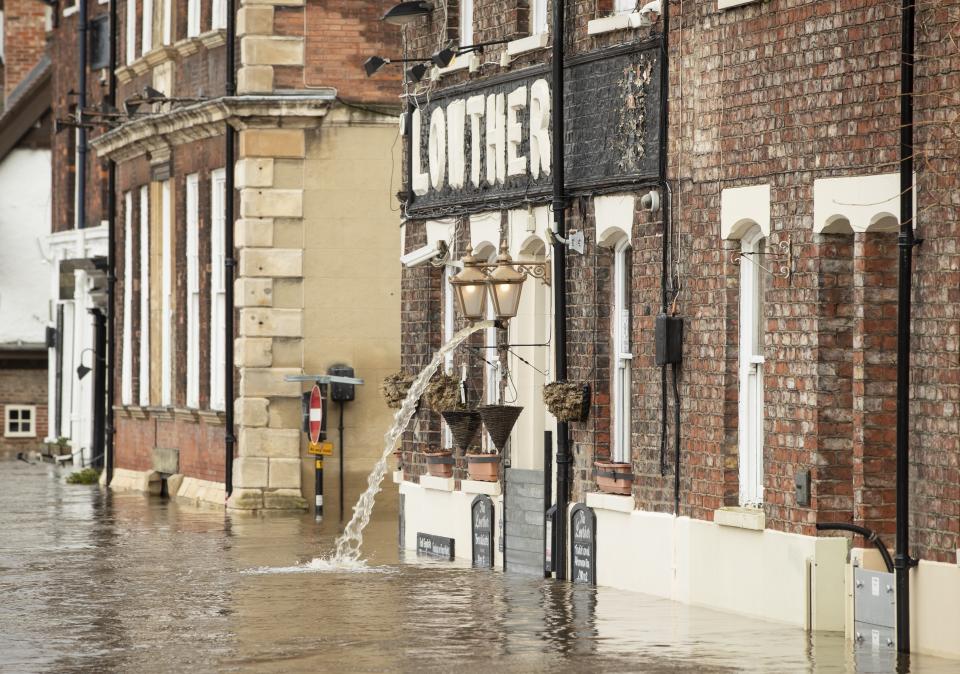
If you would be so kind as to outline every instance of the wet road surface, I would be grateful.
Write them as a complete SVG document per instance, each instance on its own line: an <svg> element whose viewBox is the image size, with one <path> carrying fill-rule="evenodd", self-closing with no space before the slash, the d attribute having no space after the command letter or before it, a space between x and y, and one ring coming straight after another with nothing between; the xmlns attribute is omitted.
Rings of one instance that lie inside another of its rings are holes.
<svg viewBox="0 0 960 674"><path fill-rule="evenodd" d="M809 635L799 630L617 590L589 588L401 556L397 552L395 514L381 509L368 527L364 550L372 569L365 573L278 572L330 552L339 522L316 523L311 516L242 516L136 494L106 493L97 487L66 485L56 468L0 459L0 671L292 672L469 671L815 672L891 672L892 661L875 655L855 659L841 635ZM958 672L960 663L914 657L910 672Z"/></svg>

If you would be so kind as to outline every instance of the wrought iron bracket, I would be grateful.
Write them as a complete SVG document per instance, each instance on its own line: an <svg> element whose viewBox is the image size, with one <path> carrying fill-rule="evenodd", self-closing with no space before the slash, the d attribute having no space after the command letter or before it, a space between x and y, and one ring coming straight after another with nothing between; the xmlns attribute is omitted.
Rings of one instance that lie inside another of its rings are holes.
<svg viewBox="0 0 960 674"><path fill-rule="evenodd" d="M792 242L788 239L779 241L775 246L774 249L765 251L764 255L772 259L777 262L777 270L771 269L758 263L752 256L757 255L757 253L739 251L734 253L731 259L731 263L739 265L742 258L745 259L759 268L775 277L782 278L791 278L793 271L793 263Z"/></svg>
<svg viewBox="0 0 960 674"><path fill-rule="evenodd" d="M526 261L512 261L513 266L517 271L541 280L545 285L550 286L551 282L550 264L546 262ZM498 267L494 264L485 264L478 267L483 273L489 275Z"/></svg>

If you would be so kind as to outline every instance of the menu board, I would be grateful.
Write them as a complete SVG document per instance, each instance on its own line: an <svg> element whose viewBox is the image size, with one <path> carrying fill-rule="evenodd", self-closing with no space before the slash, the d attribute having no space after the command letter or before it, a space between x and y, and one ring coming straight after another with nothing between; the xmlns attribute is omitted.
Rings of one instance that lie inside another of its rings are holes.
<svg viewBox="0 0 960 674"><path fill-rule="evenodd" d="M576 583L596 584L596 516L592 509L583 504L577 504L571 511L570 539L571 569L572 581Z"/></svg>
<svg viewBox="0 0 960 674"><path fill-rule="evenodd" d="M417 534L417 553L424 555L452 560L454 557L454 549L455 539L419 532Z"/></svg>
<svg viewBox="0 0 960 674"><path fill-rule="evenodd" d="M479 495L471 502L472 559L474 567L483 568L492 568L494 564L494 506L492 500L487 495Z"/></svg>

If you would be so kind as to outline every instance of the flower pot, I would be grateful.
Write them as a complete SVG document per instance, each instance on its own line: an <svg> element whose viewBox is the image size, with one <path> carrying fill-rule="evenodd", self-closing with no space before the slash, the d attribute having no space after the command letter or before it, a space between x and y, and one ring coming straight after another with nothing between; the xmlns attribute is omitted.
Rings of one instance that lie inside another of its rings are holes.
<svg viewBox="0 0 960 674"><path fill-rule="evenodd" d="M429 475L444 478L449 478L453 476L454 459L451 451L443 451L424 454Z"/></svg>
<svg viewBox="0 0 960 674"><path fill-rule="evenodd" d="M455 444L465 453L474 439L481 424L481 418L479 413L474 410L446 410L441 413L452 433Z"/></svg>
<svg viewBox="0 0 960 674"><path fill-rule="evenodd" d="M519 416L524 407L519 406L496 405L483 405L477 410L491 439L498 450L502 451Z"/></svg>
<svg viewBox="0 0 960 674"><path fill-rule="evenodd" d="M576 382L557 381L545 385L543 389L543 401L549 412L555 416L558 421L584 421L588 418L591 399L590 385Z"/></svg>
<svg viewBox="0 0 960 674"><path fill-rule="evenodd" d="M596 483L599 490L606 493L627 495L631 495L634 477L632 473L632 466L627 463L623 463L604 461L595 461L593 474L596 479Z"/></svg>
<svg viewBox="0 0 960 674"><path fill-rule="evenodd" d="M467 454L466 458L468 466L468 472L471 480L494 482L498 481L499 477L500 454Z"/></svg>

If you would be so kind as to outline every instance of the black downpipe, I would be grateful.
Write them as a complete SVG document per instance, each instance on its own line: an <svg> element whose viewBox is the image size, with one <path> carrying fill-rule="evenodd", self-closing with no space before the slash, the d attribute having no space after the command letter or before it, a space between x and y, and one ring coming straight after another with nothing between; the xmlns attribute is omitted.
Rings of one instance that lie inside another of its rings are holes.
<svg viewBox="0 0 960 674"><path fill-rule="evenodd" d="M896 531L895 535L896 609L897 613L896 628L897 649L899 653L910 653L910 603L909 570L916 562L909 557L909 405L911 296L912 288L912 257L915 244L913 208L913 104L914 74L915 0L903 0L901 24L900 169L900 230L898 239L899 259L897 335L896 464Z"/></svg>
<svg viewBox="0 0 960 674"><path fill-rule="evenodd" d="M339 403L339 414L338 429L339 443L338 447L340 452L339 469L339 519L343 522L344 512L344 463L345 459L344 442L344 404L341 400Z"/></svg>
<svg viewBox="0 0 960 674"><path fill-rule="evenodd" d="M78 25L78 76L77 121L82 121L82 116L87 106L87 41L88 25L86 0L79 0L77 17ZM86 227L86 206L85 199L86 195L87 159L87 129L81 124L77 129L76 197L75 201L77 229L82 229Z"/></svg>
<svg viewBox="0 0 960 674"><path fill-rule="evenodd" d="M106 402L105 453L106 485L110 484L113 478L114 464L115 431L114 420L116 346L116 239L117 219L116 196L116 162L112 159L108 161L107 209L108 233L107 306L107 349ZM111 109L116 107L116 77L118 38L117 31L117 0L109 0L109 28L110 34L109 49L109 84L107 102ZM130 260L124 260L125 265L130 264Z"/></svg>
<svg viewBox="0 0 960 674"><path fill-rule="evenodd" d="M228 499L233 489L233 465L236 441L234 425L234 381L233 372L234 350L234 290L233 285L234 269L236 264L234 246L234 163L235 132L228 120L225 125L225 156L224 249L225 307L224 316L225 332L224 355L225 359L224 374L225 430L225 492ZM232 98L236 92L236 68L235 64L236 36L236 16L234 0L227 0L226 73L225 95Z"/></svg>
<svg viewBox="0 0 960 674"><path fill-rule="evenodd" d="M543 458L544 462L544 514L545 518L552 505L553 494L552 493L552 481L553 477L552 473L553 453L552 431L544 430L544 454ZM544 549L549 544L552 556L555 548L555 539L550 541L546 540L547 533L545 525L544 530ZM552 575L547 569L548 567L544 563L544 576L548 578ZM551 538L555 537L552 525L550 531Z"/></svg>
<svg viewBox="0 0 960 674"><path fill-rule="evenodd" d="M894 564L887 548L876 532L868 528L848 523L833 523L826 522L815 524L817 531L845 531L857 534L863 537L874 545L883 559L888 573L894 572Z"/></svg>
<svg viewBox="0 0 960 674"><path fill-rule="evenodd" d="M565 134L564 115L564 84L565 0L556 0L553 4L552 99L553 132L552 139L553 189L552 207L554 218L554 232L560 237L565 237L565 167L564 138ZM556 560L556 579L567 580L566 548L567 540L567 508L570 498L570 471L569 426L566 421L557 421L557 510L555 539L558 545L553 552ZM564 381L567 377L566 334L566 282L565 245L554 237L553 246L553 269L554 289L553 296L554 316L556 381Z"/></svg>
<svg viewBox="0 0 960 674"><path fill-rule="evenodd" d="M105 385L106 318L102 310L94 308L89 310L94 320L94 345L92 415L93 416L91 446L92 457L90 465L95 468L99 469L103 467L104 459L104 417L106 396Z"/></svg>

